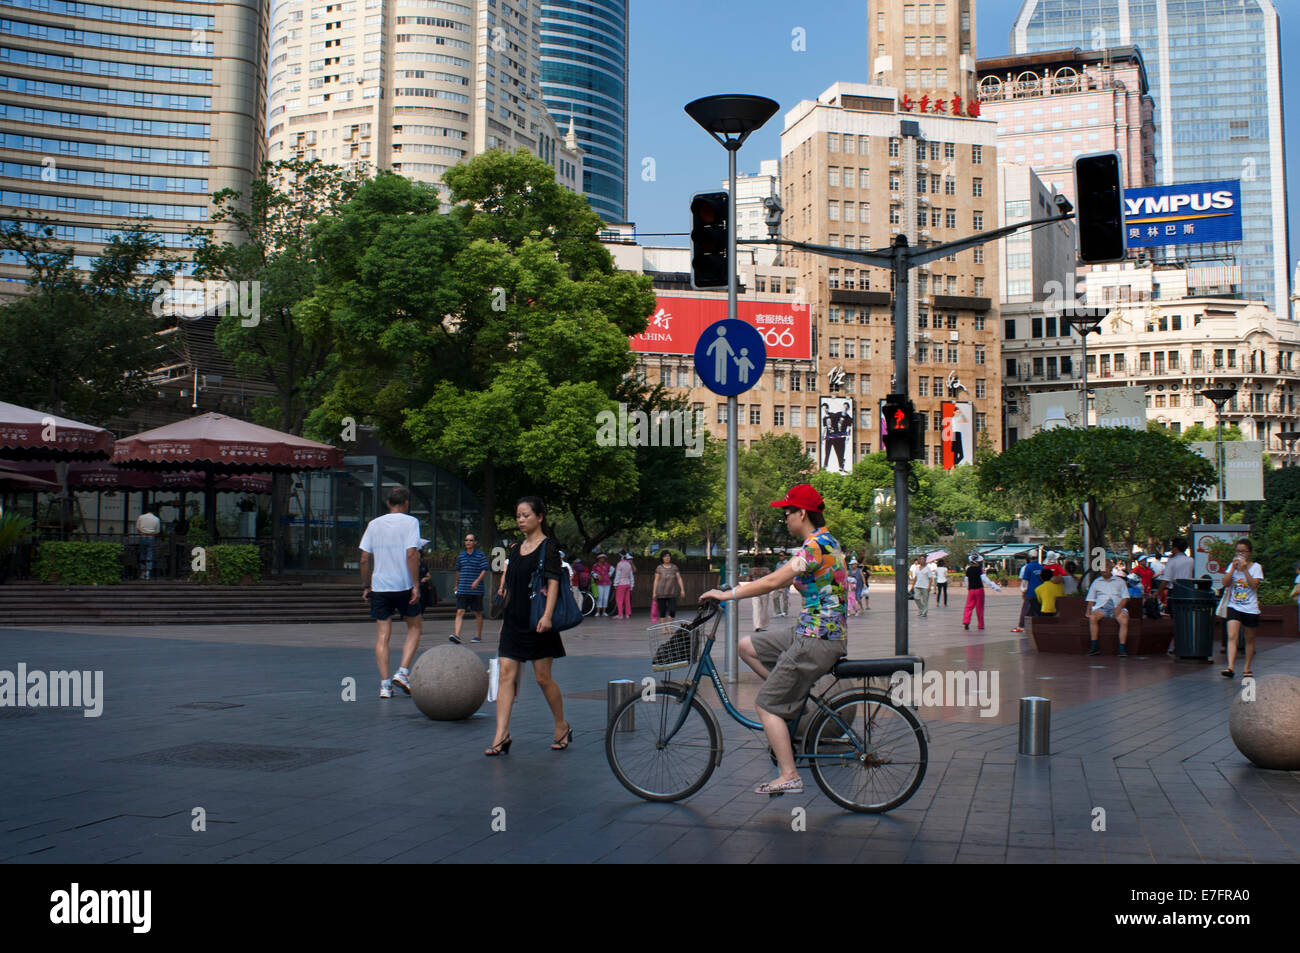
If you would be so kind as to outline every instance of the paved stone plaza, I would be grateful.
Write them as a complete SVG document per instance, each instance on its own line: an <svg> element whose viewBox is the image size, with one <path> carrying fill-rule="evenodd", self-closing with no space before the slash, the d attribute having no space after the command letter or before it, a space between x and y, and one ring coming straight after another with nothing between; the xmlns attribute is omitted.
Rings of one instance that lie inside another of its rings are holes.
<svg viewBox="0 0 1300 953"><path fill-rule="evenodd" d="M513 721L511 754L492 759L481 754L493 737L494 705L463 723L432 723L403 695L381 702L373 657L373 629L360 606L356 625L0 629L0 670L103 670L105 699L98 719L67 708L0 708L0 861L11 863L190 862L939 862L1294 862L1300 859L1300 773L1258 771L1232 746L1227 727L1228 702L1241 685L1218 676L1219 665L1176 664L1171 658L1039 656L1024 637L1009 633L1019 607L1018 593L991 597L987 631L962 631L958 601L913 621L913 648L932 668L998 671L998 716L982 717L978 708L921 708L930 736L930 764L924 783L911 801L887 816L846 814L824 797L805 770L805 794L768 800L749 790L774 774L762 740L723 716L726 757L702 792L677 805L643 803L618 785L604 757L605 687L609 679L649 675L643 612L630 623L591 619L564 638L571 654L554 667L576 735L568 752L552 753L550 715L529 673ZM850 657L893 655L892 590L875 588L870 613L851 622ZM1053 698L1051 757L1017 756L1017 699L1025 694ZM1263 638L1254 672L1300 674L1300 641ZM444 642L451 624L426 621L425 646ZM745 670L739 696L749 707L757 680ZM479 655L492 656L497 625L488 623ZM356 678L357 701L342 701L342 681ZM796 807L806 808L806 830L792 830ZM1106 831L1091 830L1097 807L1105 809ZM191 830L195 807L206 815L206 831Z"/></svg>

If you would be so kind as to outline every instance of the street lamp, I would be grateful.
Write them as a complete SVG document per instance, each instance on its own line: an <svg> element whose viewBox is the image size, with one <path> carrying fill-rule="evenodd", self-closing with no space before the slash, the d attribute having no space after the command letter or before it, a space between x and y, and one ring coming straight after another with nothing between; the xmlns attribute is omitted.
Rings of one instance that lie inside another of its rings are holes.
<svg viewBox="0 0 1300 953"><path fill-rule="evenodd" d="M758 129L778 111L779 103L765 97L742 94L726 94L705 97L692 101L684 107L686 112L727 150L729 163L728 234L727 262L728 278L728 320L737 318L736 227L737 152L751 133ZM726 468L727 546L727 584L733 587L738 583L738 531L737 396L728 396ZM739 612L730 610L727 614L725 677L734 684L738 679L738 650Z"/></svg>
<svg viewBox="0 0 1300 953"><path fill-rule="evenodd" d="M1109 313L1108 308L1094 307L1092 308L1074 308L1063 311L1061 317L1062 324L1073 329L1079 333L1082 343L1081 374L1081 429L1085 430L1089 428L1087 360L1087 335L1100 331L1102 322ZM1090 569L1092 564L1090 526L1094 503L1091 498L1084 503L1084 516L1082 537L1084 556L1084 582L1090 580Z"/></svg>
<svg viewBox="0 0 1300 953"><path fill-rule="evenodd" d="M1219 524L1223 525L1225 521L1224 502L1224 483L1222 437L1222 422L1221 417L1223 406L1235 397L1237 393L1237 389L1233 387L1221 387L1203 389L1200 394L1214 403L1216 408L1216 468L1218 475L1218 492Z"/></svg>
<svg viewBox="0 0 1300 953"><path fill-rule="evenodd" d="M1279 431L1276 436L1287 445L1287 458L1286 467L1294 466L1294 445L1295 441L1300 440L1300 431L1292 430L1287 431Z"/></svg>

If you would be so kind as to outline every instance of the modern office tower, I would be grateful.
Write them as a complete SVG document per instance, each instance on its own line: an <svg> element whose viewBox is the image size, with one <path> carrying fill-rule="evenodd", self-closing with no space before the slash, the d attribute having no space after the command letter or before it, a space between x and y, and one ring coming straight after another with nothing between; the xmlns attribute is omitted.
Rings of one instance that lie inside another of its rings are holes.
<svg viewBox="0 0 1300 953"><path fill-rule="evenodd" d="M2 0L0 10L0 219L16 223L38 215L55 224L55 241L75 249L77 267L85 268L125 222L141 222L162 235L170 250L182 251L188 229L209 222L210 194L229 187L245 192L264 155L267 20L260 0L233 0L220 4L182 0L161 4L150 0L112 5L53 0ZM0 254L0 296L21 294L27 271L13 254Z"/></svg>
<svg viewBox="0 0 1300 953"><path fill-rule="evenodd" d="M627 213L628 71L628 0L534 0L533 10L540 8L541 36L541 92L547 108L561 130L573 126L585 155L581 187L594 210L608 223L625 222Z"/></svg>
<svg viewBox="0 0 1300 953"><path fill-rule="evenodd" d="M322 0L281 0L272 13L268 132L270 160L305 157L343 166L392 170L419 181L438 183L446 169L483 151L526 149L553 165L558 182L579 191L582 179L582 154L574 138L558 128L543 104L540 92L540 7L525 0Z"/></svg>
<svg viewBox="0 0 1300 953"><path fill-rule="evenodd" d="M1278 13L1271 0L1207 0L1193 3L1172 0L1025 0L1011 34L1012 53L1037 53L1079 46L1088 49L1135 45L1141 50L1155 106L1156 175L1158 184L1171 185L1220 180L1241 180L1243 203L1243 242L1185 246L1179 259L1232 259L1242 270L1242 291L1247 299L1267 302L1276 314L1285 314L1289 295L1289 238L1285 192L1285 163Z"/></svg>
<svg viewBox="0 0 1300 953"><path fill-rule="evenodd" d="M879 249L905 234L910 245L937 244L996 227L999 215L995 123L987 119L909 110L907 91L876 85L836 83L814 100L801 101L786 113L782 139L783 235L790 239L851 249ZM1001 447L1001 386L998 311L998 245L992 242L913 271L909 324L911 396L931 424L926 443L933 462L938 462L940 409L950 379L960 380L966 390L958 399L974 401L976 431L987 431L994 447ZM859 406L860 443L879 450L879 434L873 430L876 401L890 393L894 365L891 273L853 261L790 251L785 260L796 267L811 306L816 341L817 385L825 390L827 372L839 365ZM915 122L920 138L904 136Z"/></svg>
<svg viewBox="0 0 1300 953"><path fill-rule="evenodd" d="M1126 189L1156 185L1155 106L1149 91L1141 54L1135 46L1090 51L1075 49L980 59L977 64L978 90L983 115L998 122L998 161L1028 165L1043 183L1075 203L1073 161L1077 155L1114 150L1120 153Z"/></svg>
<svg viewBox="0 0 1300 953"><path fill-rule="evenodd" d="M930 101L958 96L962 104L968 104L976 95L975 72L976 29L975 0L932 0L928 2L905 2L901 0L868 0L868 41L871 82L876 85L892 86L918 101L922 95ZM953 101L948 107L955 111L959 108Z"/></svg>

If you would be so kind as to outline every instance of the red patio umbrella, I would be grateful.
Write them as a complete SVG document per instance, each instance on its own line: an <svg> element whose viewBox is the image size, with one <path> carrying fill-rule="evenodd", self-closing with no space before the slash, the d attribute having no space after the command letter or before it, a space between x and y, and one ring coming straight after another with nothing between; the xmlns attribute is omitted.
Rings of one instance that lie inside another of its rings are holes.
<svg viewBox="0 0 1300 953"><path fill-rule="evenodd" d="M102 460L110 457L114 449L114 437L108 430L51 414L0 401L0 460L36 460L56 462L79 460Z"/></svg>
<svg viewBox="0 0 1300 953"><path fill-rule="evenodd" d="M25 472L0 467L0 490L8 491L37 492L52 492L60 490L59 484Z"/></svg>
<svg viewBox="0 0 1300 953"><path fill-rule="evenodd" d="M201 490L206 488L205 473L197 470L170 472L162 472L121 468L108 461L76 462L67 465L67 486L72 489L121 489L130 491L160 489L183 490ZM268 494L272 491L270 474L232 474L216 478L216 492L236 492L258 494ZM9 470L42 480L58 480L54 466L34 461L4 463Z"/></svg>
<svg viewBox="0 0 1300 953"><path fill-rule="evenodd" d="M215 413L208 413L118 440L111 462L118 467L172 472L199 471L204 475L205 508L209 535L216 539L215 498L219 478L225 476L325 469L342 466L344 453L335 447Z"/></svg>

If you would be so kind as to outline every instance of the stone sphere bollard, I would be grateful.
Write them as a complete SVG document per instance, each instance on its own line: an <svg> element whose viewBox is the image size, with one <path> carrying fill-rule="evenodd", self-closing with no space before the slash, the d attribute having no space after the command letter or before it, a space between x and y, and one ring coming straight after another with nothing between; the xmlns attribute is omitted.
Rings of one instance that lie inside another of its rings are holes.
<svg viewBox="0 0 1300 953"><path fill-rule="evenodd" d="M1231 738L1239 751L1258 767L1277 770L1300 770L1300 677L1278 674L1255 677L1254 700L1243 700L1243 691L1238 691L1230 706L1229 725Z"/></svg>
<svg viewBox="0 0 1300 953"><path fill-rule="evenodd" d="M411 694L416 705L425 715L434 720L464 720L476 713L486 700L489 682L484 662L468 647L452 644L444 644L432 648L422 653L411 668L410 677Z"/></svg>

